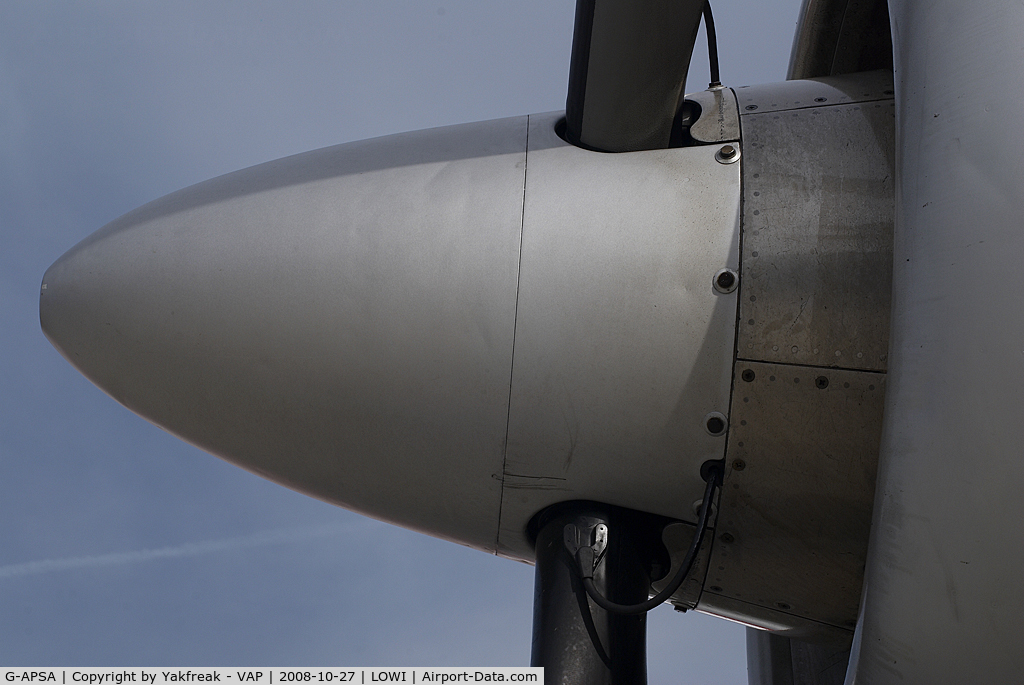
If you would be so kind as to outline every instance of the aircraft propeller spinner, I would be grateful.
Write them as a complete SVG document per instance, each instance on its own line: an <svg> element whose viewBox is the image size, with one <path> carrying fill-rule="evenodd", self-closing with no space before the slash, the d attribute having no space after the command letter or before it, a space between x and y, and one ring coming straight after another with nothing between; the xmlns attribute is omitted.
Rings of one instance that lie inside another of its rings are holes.
<svg viewBox="0 0 1024 685"><path fill-rule="evenodd" d="M566 111L407 133L325 148L244 169L170 194L111 222L58 259L44 275L39 308L43 331L67 360L123 405L182 438L259 475L339 506L495 554L537 564L533 660L552 682L612 683L645 681L645 610L664 601L746 624L751 683L1012 682L1022 670L1018 618L1024 602L1014 571L1024 566L1019 488L1024 472L1015 431L1024 418L1015 394L1024 372L1020 220L1022 128L1015 123L1024 72L1003 50L1024 35L1024 10L913 0L804 0L788 82L734 89L718 84L684 96L685 77L702 15L714 35L706 2L578 0Z"/></svg>

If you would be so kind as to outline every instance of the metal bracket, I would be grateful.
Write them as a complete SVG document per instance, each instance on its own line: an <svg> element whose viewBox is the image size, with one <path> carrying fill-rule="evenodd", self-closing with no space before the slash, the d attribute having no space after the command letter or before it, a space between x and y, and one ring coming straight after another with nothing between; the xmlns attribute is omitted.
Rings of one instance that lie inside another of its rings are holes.
<svg viewBox="0 0 1024 685"><path fill-rule="evenodd" d="M563 534L564 544L570 555L574 558L581 547L590 547L594 554L594 569L599 565L607 548L609 530L606 523L598 523L589 530L583 529L572 523L564 525Z"/></svg>

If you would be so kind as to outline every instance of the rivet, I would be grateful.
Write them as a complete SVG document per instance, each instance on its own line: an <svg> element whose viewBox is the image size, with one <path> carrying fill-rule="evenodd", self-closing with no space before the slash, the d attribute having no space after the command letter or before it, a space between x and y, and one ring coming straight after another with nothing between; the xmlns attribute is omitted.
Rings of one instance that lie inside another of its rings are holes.
<svg viewBox="0 0 1024 685"><path fill-rule="evenodd" d="M722 146L715 154L715 159L719 162L725 164L732 164L740 158L740 152L738 148L730 144Z"/></svg>

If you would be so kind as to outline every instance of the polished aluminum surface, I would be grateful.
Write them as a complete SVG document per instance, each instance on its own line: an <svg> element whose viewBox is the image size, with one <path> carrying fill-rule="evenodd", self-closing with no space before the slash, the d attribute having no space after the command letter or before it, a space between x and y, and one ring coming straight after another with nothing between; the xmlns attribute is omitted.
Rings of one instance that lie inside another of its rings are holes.
<svg viewBox="0 0 1024 685"><path fill-rule="evenodd" d="M701 462L724 456L725 438L708 434L703 423L708 412L728 410L737 294L715 292L711 279L721 267L737 268L740 164L722 165L715 161L716 146L611 154L591 152L565 144L553 131L558 114L531 117L520 285L499 547L502 554L528 559L532 549L523 524L547 505L573 499L592 500L695 522L690 504L702 496Z"/></svg>
<svg viewBox="0 0 1024 685"><path fill-rule="evenodd" d="M740 123L735 92L731 88L717 87L687 95L686 99L696 103L702 108L698 119L690 128L690 134L696 141L706 144L740 140Z"/></svg>
<svg viewBox="0 0 1024 685"><path fill-rule="evenodd" d="M1024 374L1024 272L1019 265L1024 249L1021 210L1024 205L1024 128L1019 124L1024 75L1019 47L1024 30L1024 7L1018 4L891 0L896 62L898 160L891 345L889 376L876 501L861 618L849 682L864 685L899 683L1019 683L1024 671L1024 585L1019 581L1024 564L1024 468L1020 434L1024 419L1021 384Z"/></svg>
<svg viewBox="0 0 1024 685"><path fill-rule="evenodd" d="M121 403L178 436L240 466L292 488L361 513L493 552L497 531L512 352L524 182L527 116L394 136L322 149L233 173L169 195L118 219L68 252L45 274L40 306L43 329L68 360Z"/></svg>

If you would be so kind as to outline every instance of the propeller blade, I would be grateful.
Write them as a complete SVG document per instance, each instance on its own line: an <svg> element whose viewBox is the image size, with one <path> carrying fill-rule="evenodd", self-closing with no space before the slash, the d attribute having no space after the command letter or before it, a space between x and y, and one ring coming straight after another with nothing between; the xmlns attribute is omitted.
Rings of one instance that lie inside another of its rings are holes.
<svg viewBox="0 0 1024 685"><path fill-rule="evenodd" d="M577 4L566 108L566 136L573 144L598 150L615 152L665 148L669 146L672 123L683 97L685 80L705 1L701 0L578 0Z"/></svg>

